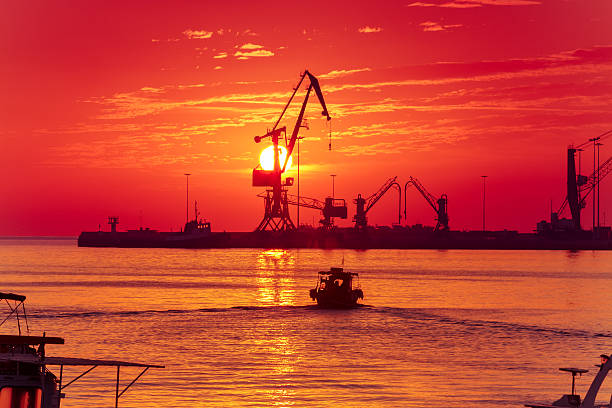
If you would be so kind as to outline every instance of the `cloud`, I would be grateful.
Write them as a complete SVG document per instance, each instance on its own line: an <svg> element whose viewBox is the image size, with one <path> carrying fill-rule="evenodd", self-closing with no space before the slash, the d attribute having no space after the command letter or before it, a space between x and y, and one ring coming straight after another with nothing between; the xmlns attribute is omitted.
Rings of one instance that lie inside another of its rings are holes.
<svg viewBox="0 0 612 408"><path fill-rule="evenodd" d="M351 75L357 73L371 71L371 68L359 68L361 69L343 70L334 70L327 73L326 74L318 75L319 78L325 79L329 79L347 76L347 75Z"/></svg>
<svg viewBox="0 0 612 408"><path fill-rule="evenodd" d="M612 46L606 46L568 51L553 55L535 58L500 60L490 60L471 62L445 62L391 69L383 75L390 80L379 82L346 83L337 85L330 85L326 87L326 92L337 92L346 90L359 89L375 91L383 87L396 86L420 86L443 85L466 82L485 82L523 78L531 78L583 74L601 75L604 68L612 66ZM378 78L382 76L380 70L363 74Z"/></svg>
<svg viewBox="0 0 612 408"><path fill-rule="evenodd" d="M193 30L189 29L182 32L189 39L207 39L212 37L213 33L214 32L202 30Z"/></svg>
<svg viewBox="0 0 612 408"><path fill-rule="evenodd" d="M383 29L380 27L374 27L366 26L358 29L358 32L363 33L377 33L382 31Z"/></svg>
<svg viewBox="0 0 612 408"><path fill-rule="evenodd" d="M255 50L265 48L261 45L250 43L246 43L239 47L240 49L245 50Z"/></svg>
<svg viewBox="0 0 612 408"><path fill-rule="evenodd" d="M227 58L228 56L229 55L225 52L220 52L220 53L212 57L215 59L218 59Z"/></svg>
<svg viewBox="0 0 612 408"><path fill-rule="evenodd" d="M332 71L321 76L335 81L322 87L325 95L337 94L327 101L333 117L341 117L401 111L434 111L504 109L520 110L539 109L558 111L562 110L561 102L569 104L566 110L579 109L582 102L584 109L602 109L598 101L592 97L582 101L568 97L581 90L555 94L557 101L541 99L534 85L552 83L544 93L549 96L559 81L571 82L579 78L587 78L594 81L592 95L601 95L602 87L612 73L612 46L569 51L549 56L534 58L463 63L438 63L387 69L364 68ZM242 115L251 112L255 115L248 120L267 121L275 111L269 107L282 105L291 92L230 93L209 97L205 97L179 92L184 91L196 92L200 88L209 89L216 84L189 84L155 87L145 86L138 90L81 100L85 102L98 104L103 108L95 118L107 120L125 119L151 115L177 109L202 109L234 113ZM362 91L361 96L367 101L358 103L342 103L342 98L353 91ZM503 89L516 80L521 80L527 90L508 91L495 93L495 89ZM421 98L405 99L405 87L413 87L412 93L421 94ZM372 92L379 92L385 89L388 98L368 97ZM510 102L505 99L518 94L517 102ZM252 86L253 82L240 82L233 85ZM533 104L520 102L520 95L525 95L522 100L532 100ZM438 94L435 87L444 87L444 93ZM253 54L267 51L254 49ZM354 80L350 82L343 81L345 77ZM237 51L247 56L251 53ZM595 106L586 105L591 100ZM483 89L479 95L475 89ZM473 90L469 95L465 89ZM268 108L260 111L259 106ZM385 82L379 78L389 78Z"/></svg>
<svg viewBox="0 0 612 408"><path fill-rule="evenodd" d="M442 24L430 21L420 23L420 26L423 27L423 31L427 32L428 31L444 31L449 29L462 27L464 25L460 24L444 25Z"/></svg>
<svg viewBox="0 0 612 408"><path fill-rule="evenodd" d="M220 70L224 68L221 66L216 66L212 69L216 70Z"/></svg>
<svg viewBox="0 0 612 408"><path fill-rule="evenodd" d="M259 113L256 105L279 105L289 97L290 92L248 93L238 93L215 96L207 98L180 98L172 91L203 87L202 83L192 85L170 85L158 88L146 88L138 91L117 93L109 97L97 97L84 100L82 102L99 104L103 107L102 112L95 118L107 120L125 119L157 114L176 109L207 109L221 111L230 111L236 113L251 112L252 116L242 119L251 122L269 121L276 114L268 108ZM240 107L244 105L249 107Z"/></svg>
<svg viewBox="0 0 612 408"><path fill-rule="evenodd" d="M259 50L254 50L245 52L241 51L236 51L233 55L239 59L247 59L253 57L267 57L274 56L274 53L270 51L262 49L257 49Z"/></svg>
<svg viewBox="0 0 612 408"><path fill-rule="evenodd" d="M407 5L407 7L430 7L453 8L472 8L486 6L517 6L536 5L540 5L542 1L536 0L450 0L452 1L434 3L414 2Z"/></svg>

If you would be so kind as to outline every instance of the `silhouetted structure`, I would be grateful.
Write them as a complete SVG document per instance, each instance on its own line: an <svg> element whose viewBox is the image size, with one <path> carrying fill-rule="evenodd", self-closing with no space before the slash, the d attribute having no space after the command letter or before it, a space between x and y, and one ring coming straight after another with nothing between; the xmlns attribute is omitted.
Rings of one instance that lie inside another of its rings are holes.
<svg viewBox="0 0 612 408"><path fill-rule="evenodd" d="M325 308L351 308L357 306L358 299L363 299L364 296L359 284L353 287L353 282L355 278L359 279L357 273L344 272L343 268L332 268L328 271L322 271L318 273L318 278L317 286L309 292L311 299L316 300L318 305Z"/></svg>
<svg viewBox="0 0 612 408"><path fill-rule="evenodd" d="M447 211L447 195L443 194L438 198L437 198L427 191L420 181L414 177L410 176L408 181L404 184L404 218L406 219L407 215L406 210L407 196L406 198L407 188L412 184L437 214L437 222L434 231L449 231L449 219Z"/></svg>
<svg viewBox="0 0 612 408"><path fill-rule="evenodd" d="M59 337L48 337L44 331L42 336L23 335L21 324L25 323L25 329L30 330L25 310L25 296L11 293L0 293L0 301L7 304L8 308L7 314L0 322L0 327L12 317L16 319L18 331L15 335L0 334L0 404L1 408L14 407L60 408L61 400L66 396L62 391L70 385L99 366L105 366L116 367L115 400L114 407L118 407L120 397L147 371L151 368L164 368L164 366L120 361L48 356L46 352L46 345L64 345L64 339ZM120 367L138 367L143 370L126 386L120 392ZM85 371L68 382L64 376L64 366L78 367L89 366ZM60 366L59 378L49 370L47 366Z"/></svg>
<svg viewBox="0 0 612 408"><path fill-rule="evenodd" d="M353 218L356 230L365 230L367 226L367 213L385 194L391 187L396 187L399 193L398 224L401 222L401 186L396 182L397 176L394 177L390 178L380 187L378 191L366 198L363 198L360 193L353 201L356 205L356 212Z"/></svg>
<svg viewBox="0 0 612 408"><path fill-rule="evenodd" d="M109 216L108 219L108 224L112 225L111 226L111 232L116 232L116 225L117 227L119 217L113 216Z"/></svg>
<svg viewBox="0 0 612 408"><path fill-rule="evenodd" d="M569 146L567 150L567 187L566 196L564 200L556 213L551 213L550 227L545 224L538 224L538 230L549 230L554 232L573 231L579 232L582 231L581 220L581 212L586 206L586 201L589 195L593 192L593 233L598 232L599 228L599 222L594 221L599 219L598 189L601 182L612 170L612 156L599 165L594 152L594 169L592 174L588 177L577 173L581 170L576 168L576 152L581 153L586 146L592 143L594 151L599 146L602 139L612 136L612 129L597 137L592 138L585 142L576 146ZM566 206L569 206L571 217L571 224L569 224L559 217L563 212Z"/></svg>
<svg viewBox="0 0 612 408"><path fill-rule="evenodd" d="M290 98L273 128L262 136L257 136L253 139L258 143L264 139L270 137L274 147L274 166L272 170L261 169L259 165L252 172L252 186L258 186L273 187L267 190L264 199L264 217L256 229L256 231L270 230L275 231L288 231L295 230L295 226L291 220L289 212L289 206L286 188L293 185L293 178L287 177L283 183L282 175L292 154L298 135L299 130L302 126L305 111L310 93L313 88L323 109L322 115L330 119L318 81L307 69L302 75ZM276 128L306 76L310 82L299 114L290 139L287 144L286 127ZM284 162L281 167L279 156L279 138L282 133L285 137L287 153Z"/></svg>

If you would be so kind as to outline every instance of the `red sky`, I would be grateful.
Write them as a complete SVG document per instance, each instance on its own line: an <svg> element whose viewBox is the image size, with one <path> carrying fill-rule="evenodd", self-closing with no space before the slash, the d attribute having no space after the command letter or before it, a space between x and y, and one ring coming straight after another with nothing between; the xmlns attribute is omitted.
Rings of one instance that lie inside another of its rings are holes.
<svg viewBox="0 0 612 408"><path fill-rule="evenodd" d="M336 174L336 195L349 201L349 219L338 224L348 226L354 210L353 197L373 194L387 178L397 175L402 185L409 176L417 177L433 195L448 194L451 229L481 228L482 175L487 175L487 227L528 231L564 198L566 148L569 143L581 143L612 128L612 2L606 0L408 0L404 1L217 2L175 1L3 2L0 6L0 144L0 210L0 235L75 235L84 230L94 230L110 215L120 216L120 230L144 225L164 230L180 228L185 219L185 175L191 173L190 192L215 230L253 230L264 214L258 188L251 187L251 172L264 145L252 141L273 125L304 68L318 76L332 119L333 149L327 150L329 128L314 97L307 110L310 130L304 130L301 148L301 194L320 199L331 194L331 173ZM408 223L434 224L434 213L414 190L408 196ZM391 192L368 214L372 225L396 222L397 195ZM601 208L612 219L612 180L602 181ZM282 124L292 128L302 97L301 92ZM592 168L592 149L583 154L583 173ZM302 221L318 221L319 213L304 209ZM612 155L612 145L601 147L602 161ZM590 203L583 215L583 226L590 227Z"/></svg>

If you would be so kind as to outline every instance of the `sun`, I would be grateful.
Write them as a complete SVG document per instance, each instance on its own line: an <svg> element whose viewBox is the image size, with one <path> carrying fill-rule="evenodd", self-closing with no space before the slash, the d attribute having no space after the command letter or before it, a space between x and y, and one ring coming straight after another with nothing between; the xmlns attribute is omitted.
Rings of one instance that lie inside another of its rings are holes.
<svg viewBox="0 0 612 408"><path fill-rule="evenodd" d="M274 170L274 146L272 145L263 150L260 155L260 161L261 167L265 170ZM279 146L279 157L280 165L282 168L287 152L286 148L282 146ZM291 167L292 161L292 157L290 156L285 170L288 171Z"/></svg>

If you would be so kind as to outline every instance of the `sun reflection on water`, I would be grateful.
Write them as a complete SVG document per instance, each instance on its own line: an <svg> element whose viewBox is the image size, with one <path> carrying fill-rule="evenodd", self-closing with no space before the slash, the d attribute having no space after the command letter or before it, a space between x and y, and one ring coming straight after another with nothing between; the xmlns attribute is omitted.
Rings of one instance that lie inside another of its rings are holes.
<svg viewBox="0 0 612 408"><path fill-rule="evenodd" d="M288 306L295 305L296 297L296 283L294 275L296 261L294 255L290 251L274 249L260 252L257 257L257 274L256 278L257 288L257 300L260 304L267 305L271 305Z"/></svg>
<svg viewBox="0 0 612 408"><path fill-rule="evenodd" d="M288 324L284 323L270 327L267 322L259 327L266 332L264 336L258 336L252 343L252 352L265 356L265 364L269 370L268 381L267 385L261 389L265 393L268 406L274 406L285 407L295 405L296 394L295 385L295 381L292 377L296 371L297 367L301 360L302 354L297 345L295 339L291 334L291 329Z"/></svg>

